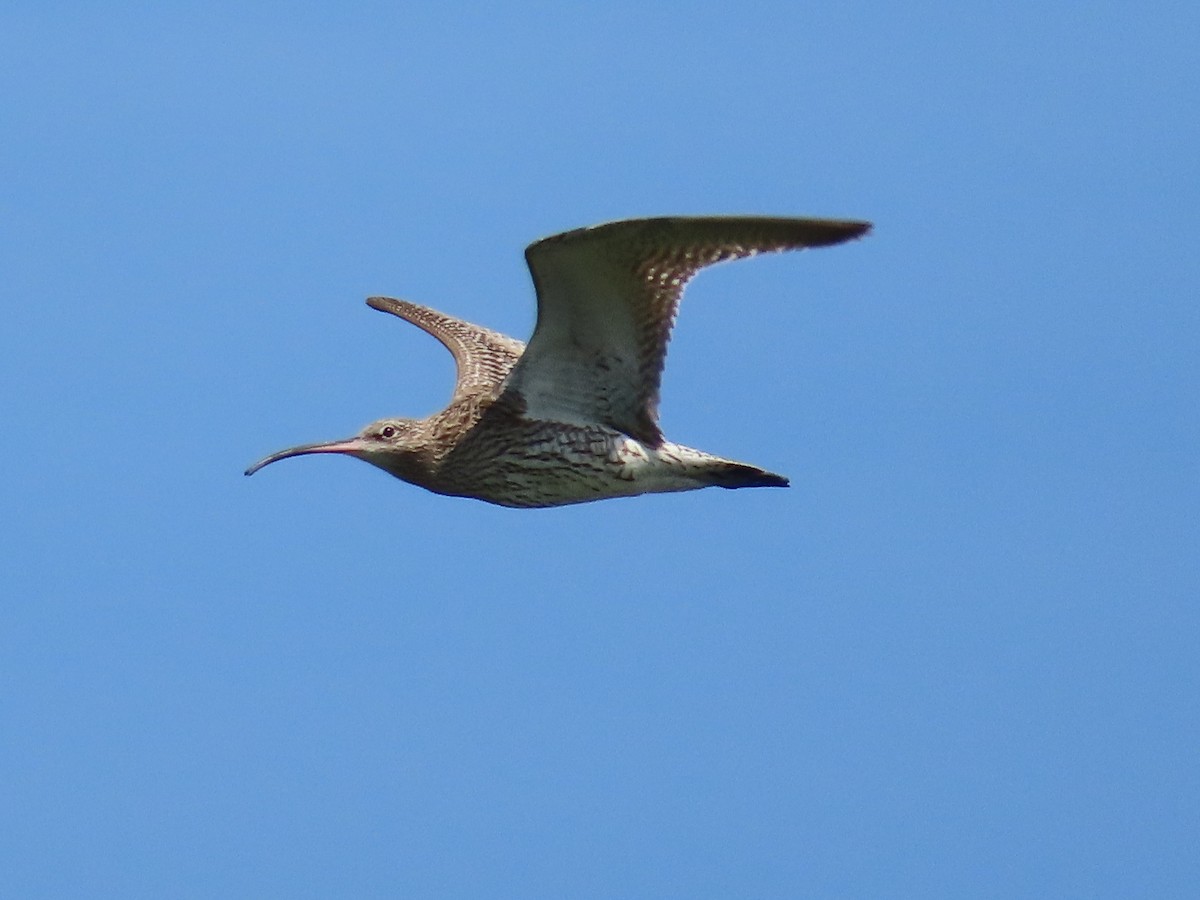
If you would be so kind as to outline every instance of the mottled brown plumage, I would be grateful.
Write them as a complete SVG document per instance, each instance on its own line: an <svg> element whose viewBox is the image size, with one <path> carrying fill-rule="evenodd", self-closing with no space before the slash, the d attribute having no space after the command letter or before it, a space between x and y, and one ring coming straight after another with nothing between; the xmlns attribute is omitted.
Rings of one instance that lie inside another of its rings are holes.
<svg viewBox="0 0 1200 900"><path fill-rule="evenodd" d="M367 304L415 324L445 344L457 362L457 384L449 406L425 420L384 419L346 441L298 446L269 456L247 470L247 475L278 459L310 453L340 453L363 459L402 479L442 494L465 496L513 507L553 506L642 493L720 487L787 486L782 476L665 441L658 424L659 387L670 333L686 283L703 266L762 253L835 244L865 234L870 224L855 221L752 217L674 217L615 222L556 235L534 243L525 252L538 298L538 320L528 348L520 341L403 300L373 296Z"/></svg>

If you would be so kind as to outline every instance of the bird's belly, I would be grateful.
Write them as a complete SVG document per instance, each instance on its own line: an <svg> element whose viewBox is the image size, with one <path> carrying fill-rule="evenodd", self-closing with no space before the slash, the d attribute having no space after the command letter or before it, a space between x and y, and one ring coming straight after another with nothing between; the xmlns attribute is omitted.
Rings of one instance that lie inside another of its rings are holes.
<svg viewBox="0 0 1200 900"><path fill-rule="evenodd" d="M530 429L528 434L509 435L505 441L487 440L485 435L465 441L438 468L434 491L472 497L502 505L516 507L539 507L564 505L649 492L683 490L700 486L658 452L627 436L605 428L566 427Z"/></svg>

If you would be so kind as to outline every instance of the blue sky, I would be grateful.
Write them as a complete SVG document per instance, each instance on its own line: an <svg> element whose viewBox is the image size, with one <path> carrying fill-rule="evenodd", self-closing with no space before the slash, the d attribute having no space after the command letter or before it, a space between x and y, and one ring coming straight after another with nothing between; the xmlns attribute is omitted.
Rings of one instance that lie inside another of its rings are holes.
<svg viewBox="0 0 1200 900"><path fill-rule="evenodd" d="M1185 896L1199 882L1200 488L1198 190L1200 13L1176 4L713 4L280 5L16 4L0 12L0 268L4 301L0 462L0 895L18 897L412 897ZM772 213L872 219L876 233L850 246L731 264L703 273L688 292L664 380L663 425L672 439L790 475L791 490L693 492L542 511L514 511L426 494L355 461L312 456L242 478L246 464L288 444L343 437L381 415L426 415L448 400L453 362L431 338L362 304L374 292L409 298L525 338L535 309L520 250L548 233L620 217L687 213Z"/></svg>

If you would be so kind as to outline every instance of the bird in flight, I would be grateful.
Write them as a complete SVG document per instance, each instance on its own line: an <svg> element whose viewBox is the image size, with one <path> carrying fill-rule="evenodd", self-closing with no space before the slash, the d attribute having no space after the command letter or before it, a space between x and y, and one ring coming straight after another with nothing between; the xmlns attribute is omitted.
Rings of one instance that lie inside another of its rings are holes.
<svg viewBox="0 0 1200 900"><path fill-rule="evenodd" d="M269 455L246 470L247 476L276 461L305 454L330 453L358 457L403 480L441 494L474 498L508 507L548 507L647 493L691 490L711 486L728 488L788 486L784 476L667 441L659 428L657 407L667 345L685 285L698 270L714 263L773 252L832 245L866 234L871 224L847 220L732 216L724 217L665 217L619 221L571 231L536 241L524 252L537 294L537 322L529 344L410 302L384 297L369 297L367 305L409 321L445 344L457 363L457 384L447 408L425 419L389 418L374 422L350 439L298 446Z"/></svg>

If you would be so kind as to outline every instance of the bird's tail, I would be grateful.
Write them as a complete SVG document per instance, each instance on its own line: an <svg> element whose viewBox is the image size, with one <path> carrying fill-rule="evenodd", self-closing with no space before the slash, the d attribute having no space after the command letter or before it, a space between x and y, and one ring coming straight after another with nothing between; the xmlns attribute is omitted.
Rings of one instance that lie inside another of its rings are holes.
<svg viewBox="0 0 1200 900"><path fill-rule="evenodd" d="M789 487L789 481L786 477L746 464L722 460L705 467L705 474L711 484L729 489L753 487Z"/></svg>

